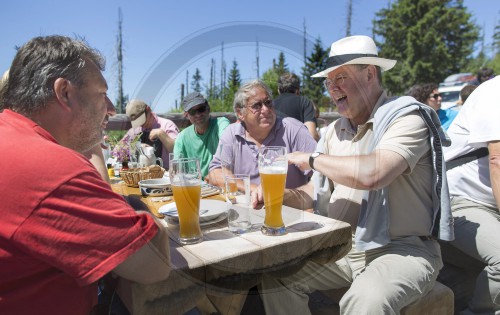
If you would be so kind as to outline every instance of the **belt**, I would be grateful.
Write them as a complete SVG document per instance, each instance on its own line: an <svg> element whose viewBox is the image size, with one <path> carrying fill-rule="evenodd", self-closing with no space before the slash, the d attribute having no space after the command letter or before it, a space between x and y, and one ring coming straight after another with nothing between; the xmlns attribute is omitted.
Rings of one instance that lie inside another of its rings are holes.
<svg viewBox="0 0 500 315"><path fill-rule="evenodd" d="M437 240L436 239L434 236L430 235L428 236L417 236L423 241Z"/></svg>

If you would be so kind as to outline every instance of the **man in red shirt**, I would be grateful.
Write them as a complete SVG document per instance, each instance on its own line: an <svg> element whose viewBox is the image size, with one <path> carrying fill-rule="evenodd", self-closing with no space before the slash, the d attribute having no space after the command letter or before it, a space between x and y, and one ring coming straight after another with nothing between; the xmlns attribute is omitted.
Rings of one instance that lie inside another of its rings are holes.
<svg viewBox="0 0 500 315"><path fill-rule="evenodd" d="M86 43L61 36L35 37L19 49L9 70L9 79L4 96L4 110L0 115L1 152L0 201L0 314L88 314L97 303L97 281L111 271L121 277L138 282L149 283L166 279L170 271L168 242L164 231L158 227L153 216L145 212L135 212L122 197L114 193L108 184L104 182L95 168L81 152L87 152L100 143L111 109L107 94L107 85L103 76L104 60L98 52L88 47Z"/></svg>

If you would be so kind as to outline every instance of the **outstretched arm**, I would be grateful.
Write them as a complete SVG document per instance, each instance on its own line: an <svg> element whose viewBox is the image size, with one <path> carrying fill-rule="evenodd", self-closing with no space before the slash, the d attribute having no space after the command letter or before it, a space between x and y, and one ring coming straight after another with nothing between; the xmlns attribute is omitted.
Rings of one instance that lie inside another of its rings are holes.
<svg viewBox="0 0 500 315"><path fill-rule="evenodd" d="M335 182L348 187L365 190L375 190L387 186L407 169L408 165L405 159L397 153L389 150L377 150L372 153L367 155L351 156L334 156L323 154L316 158L314 162L314 168ZM287 155L289 164L295 164L302 170L310 169L309 162L310 153L295 152Z"/></svg>

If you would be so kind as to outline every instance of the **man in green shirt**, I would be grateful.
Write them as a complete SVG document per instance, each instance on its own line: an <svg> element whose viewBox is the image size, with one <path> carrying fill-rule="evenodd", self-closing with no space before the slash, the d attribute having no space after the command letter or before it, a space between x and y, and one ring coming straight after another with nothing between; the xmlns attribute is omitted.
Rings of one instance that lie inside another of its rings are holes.
<svg viewBox="0 0 500 315"><path fill-rule="evenodd" d="M186 128L180 133L176 139L174 147L174 156L181 155L186 158L195 157L199 159L203 178L208 174L208 168L213 156L217 150L219 138L223 131L230 123L228 119L224 117L213 118L210 114L210 107L203 95L198 92L194 92L187 95L184 99L181 104L184 110L184 114L190 121L192 125Z"/></svg>

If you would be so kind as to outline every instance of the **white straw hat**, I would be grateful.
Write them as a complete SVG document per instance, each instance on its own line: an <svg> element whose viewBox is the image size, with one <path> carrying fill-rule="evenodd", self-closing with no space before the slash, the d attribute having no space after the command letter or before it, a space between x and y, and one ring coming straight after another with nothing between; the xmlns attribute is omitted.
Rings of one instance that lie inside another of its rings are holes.
<svg viewBox="0 0 500 315"><path fill-rule="evenodd" d="M379 58L377 48L372 38L362 35L357 35L344 38L332 43L326 69L311 76L314 77L327 77L328 73L344 65L364 64L371 65L375 65L380 67L382 71L386 71L394 67L396 60L394 60Z"/></svg>

